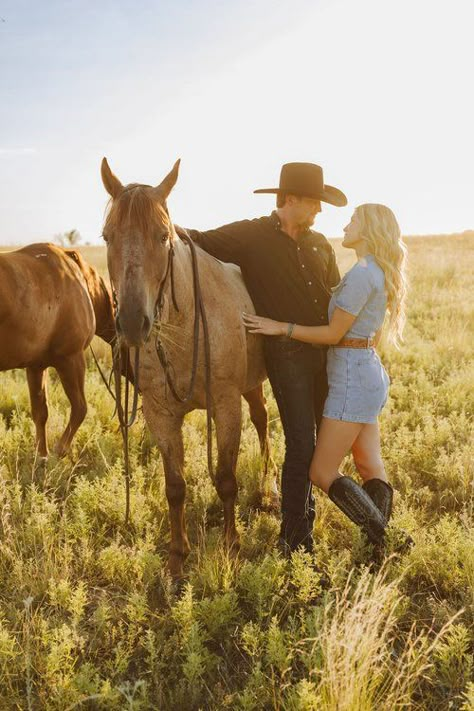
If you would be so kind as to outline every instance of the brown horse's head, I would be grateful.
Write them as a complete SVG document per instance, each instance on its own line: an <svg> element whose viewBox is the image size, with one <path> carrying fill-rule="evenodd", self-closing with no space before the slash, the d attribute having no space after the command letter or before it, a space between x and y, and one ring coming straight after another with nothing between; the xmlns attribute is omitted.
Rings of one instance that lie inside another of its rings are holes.
<svg viewBox="0 0 474 711"><path fill-rule="evenodd" d="M150 335L154 320L159 289L166 273L170 249L175 233L167 211L166 200L178 178L179 160L158 187L136 184L131 184L124 187L110 169L104 157L101 169L103 183L111 198L103 232L107 247L108 269L117 300L116 324L118 333L129 346L140 347L146 342Z"/></svg>

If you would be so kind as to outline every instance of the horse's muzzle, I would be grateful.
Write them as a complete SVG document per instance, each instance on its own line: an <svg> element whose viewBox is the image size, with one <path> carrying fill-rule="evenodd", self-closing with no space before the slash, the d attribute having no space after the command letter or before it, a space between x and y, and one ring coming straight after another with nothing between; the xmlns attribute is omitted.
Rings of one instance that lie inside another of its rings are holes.
<svg viewBox="0 0 474 711"><path fill-rule="evenodd" d="M140 312L135 314L129 314L119 311L115 320L116 329L117 333L123 342L129 347L139 348L147 342L150 336L153 324L151 320L147 315Z"/></svg>

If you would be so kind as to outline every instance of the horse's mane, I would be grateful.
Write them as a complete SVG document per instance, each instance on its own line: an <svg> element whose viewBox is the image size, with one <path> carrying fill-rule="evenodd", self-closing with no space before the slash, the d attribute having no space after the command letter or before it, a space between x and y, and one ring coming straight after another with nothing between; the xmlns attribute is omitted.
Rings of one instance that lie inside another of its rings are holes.
<svg viewBox="0 0 474 711"><path fill-rule="evenodd" d="M132 224L145 236L150 236L157 224L171 225L165 202L161 204L156 198L152 198L149 193L151 186L139 184L129 184L120 194L117 198L108 201L104 230L112 232L116 230Z"/></svg>

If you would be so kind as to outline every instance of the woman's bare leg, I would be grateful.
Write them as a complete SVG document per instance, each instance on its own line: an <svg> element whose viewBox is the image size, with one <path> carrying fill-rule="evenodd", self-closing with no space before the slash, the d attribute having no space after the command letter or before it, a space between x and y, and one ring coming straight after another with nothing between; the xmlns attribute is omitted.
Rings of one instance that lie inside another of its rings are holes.
<svg viewBox="0 0 474 711"><path fill-rule="evenodd" d="M353 423L323 418L317 437L317 441L310 468L310 480L327 494L333 481L341 476L339 469L341 463L346 454L350 451L353 444L359 435L364 425L359 423Z"/></svg>
<svg viewBox="0 0 474 711"><path fill-rule="evenodd" d="M349 477L341 475L339 468L344 456L351 448L365 425L358 423L351 423L323 418L310 470L310 478L317 486L327 493L329 497L343 512L351 520L362 528L372 543L381 544L383 540L386 522L380 511L368 493L353 480Z"/></svg>
<svg viewBox="0 0 474 711"><path fill-rule="evenodd" d="M379 426L376 422L375 424L364 424L360 432L352 445L352 452L356 468L364 482L376 478L388 483L384 465L381 454L380 435Z"/></svg>

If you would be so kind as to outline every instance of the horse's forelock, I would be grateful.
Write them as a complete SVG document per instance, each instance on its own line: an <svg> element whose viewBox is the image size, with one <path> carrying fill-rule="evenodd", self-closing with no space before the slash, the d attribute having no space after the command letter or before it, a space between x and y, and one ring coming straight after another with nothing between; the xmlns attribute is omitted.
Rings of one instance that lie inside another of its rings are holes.
<svg viewBox="0 0 474 711"><path fill-rule="evenodd" d="M140 231L142 235L146 237L152 234L158 224L170 225L170 221L166 207L149 195L150 186L137 184L131 184L126 187L117 198L109 201L105 225L106 229L113 231L122 229L132 226Z"/></svg>

